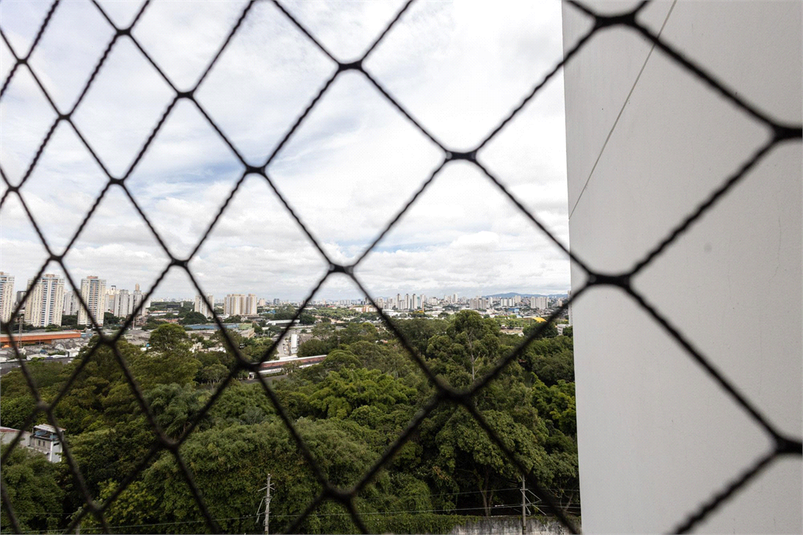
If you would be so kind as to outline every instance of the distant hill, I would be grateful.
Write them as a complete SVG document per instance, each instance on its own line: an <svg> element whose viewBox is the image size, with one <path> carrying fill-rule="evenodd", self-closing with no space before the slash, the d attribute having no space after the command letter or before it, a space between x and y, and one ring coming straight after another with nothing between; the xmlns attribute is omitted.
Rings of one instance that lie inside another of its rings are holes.
<svg viewBox="0 0 803 535"><path fill-rule="evenodd" d="M482 297L491 298L512 298L516 296L525 297L549 297L566 298L569 296L566 294L523 294L516 292L508 292L506 293L501 293L489 295L485 295Z"/></svg>

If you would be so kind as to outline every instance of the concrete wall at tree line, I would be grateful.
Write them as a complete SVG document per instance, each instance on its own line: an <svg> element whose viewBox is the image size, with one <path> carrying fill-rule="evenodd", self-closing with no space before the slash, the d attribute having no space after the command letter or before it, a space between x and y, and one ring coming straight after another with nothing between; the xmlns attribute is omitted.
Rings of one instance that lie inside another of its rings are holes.
<svg viewBox="0 0 803 535"><path fill-rule="evenodd" d="M770 138L768 130L631 31L618 28L598 33L565 69L567 151L571 249L592 268L614 273L630 269ZM580 474L583 524L586 532L667 532L773 447L767 436L637 304L620 291L594 288L573 304ZM635 278L634 286L725 374L785 434L800 438L803 425L801 389L803 338L801 143L779 145L685 235ZM801 122L801 2L749 1L737 2L655 2L643 10L638 19L770 117L793 124ZM803 532L800 457L779 459L697 527L699 532ZM590 26L588 18L564 3L564 50L568 50ZM591 2L597 10L613 12L636 2ZM575 291L584 284L583 273L574 267L571 282Z"/></svg>
<svg viewBox="0 0 803 535"><path fill-rule="evenodd" d="M520 517L493 517L488 519L483 519L478 521L455 527L450 533L450 535L522 535L522 526ZM527 529L525 535L564 535L569 533L560 523L552 521L548 522L543 522L534 518L527 518Z"/></svg>

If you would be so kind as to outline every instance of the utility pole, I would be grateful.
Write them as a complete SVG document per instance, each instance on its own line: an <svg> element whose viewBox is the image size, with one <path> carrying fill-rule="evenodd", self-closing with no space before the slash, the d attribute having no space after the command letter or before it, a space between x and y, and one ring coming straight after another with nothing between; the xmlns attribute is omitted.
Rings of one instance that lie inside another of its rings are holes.
<svg viewBox="0 0 803 535"><path fill-rule="evenodd" d="M266 496L265 500L266 504L266 508L264 520L264 531L265 535L269 535L269 520L270 512L271 490L271 484L270 482L271 478L271 474L268 474L267 477L266 492Z"/></svg>
<svg viewBox="0 0 803 535"><path fill-rule="evenodd" d="M262 508L262 504L265 503L264 520L263 522L264 532L265 535L269 535L269 520L270 510L271 492L273 488L271 484L271 474L268 474L266 486L259 491L265 490L266 494L260 503L257 513L257 524L258 522L258 517Z"/></svg>
<svg viewBox="0 0 803 535"><path fill-rule="evenodd" d="M521 489L522 499L522 535L526 535L526 494L525 477L523 474L521 477L522 485Z"/></svg>

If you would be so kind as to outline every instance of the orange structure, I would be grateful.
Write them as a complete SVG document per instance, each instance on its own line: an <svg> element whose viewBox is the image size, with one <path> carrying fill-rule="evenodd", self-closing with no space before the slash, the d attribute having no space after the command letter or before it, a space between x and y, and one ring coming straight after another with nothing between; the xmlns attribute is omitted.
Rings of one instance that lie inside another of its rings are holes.
<svg viewBox="0 0 803 535"><path fill-rule="evenodd" d="M51 343L61 340L73 339L77 339L81 337L81 331L71 330L69 331L41 332L15 334L13 337L14 341L19 345ZM11 347L11 338L6 334L0 334L0 346L4 348Z"/></svg>

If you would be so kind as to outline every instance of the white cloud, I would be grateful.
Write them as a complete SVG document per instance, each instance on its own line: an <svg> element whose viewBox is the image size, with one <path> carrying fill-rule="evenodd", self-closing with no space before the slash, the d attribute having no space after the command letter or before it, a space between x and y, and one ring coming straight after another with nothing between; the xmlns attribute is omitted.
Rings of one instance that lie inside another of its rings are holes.
<svg viewBox="0 0 803 535"><path fill-rule="evenodd" d="M561 57L560 6L557 2L458 3L417 1L366 63L366 69L449 148L468 149L489 133ZM354 261L444 158L441 151L412 125L358 72L342 73L270 165L268 174L334 262ZM356 271L369 288L381 295L407 292L476 294L500 291L564 292L569 286L568 260L474 166L449 163L428 190ZM250 163L261 164L336 67L270 3L258 3L196 94L198 100ZM206 293L251 292L263 297L302 298L326 271L327 263L260 176L249 176L190 266ZM191 102L179 101L126 184L173 254L188 256L245 169ZM558 76L479 155L479 159L563 243L568 245L562 81ZM75 116L77 126L114 174L122 176L174 94L127 38L121 38ZM112 187L65 261L76 279L95 274L122 288L149 287L169 260L120 188ZM154 2L132 32L180 89L191 87L238 16L243 2ZM107 180L67 123L59 125L22 194L58 254ZM60 7L31 63L60 107L71 103L112 33L108 24L84 12L85 2ZM400 7L399 2L349 2L345 3L289 2L288 7L337 57L347 61L357 58ZM2 168L13 182L21 177L55 115L22 67L2 100ZM34 275L47 257L12 194L1 209L3 257L1 268L22 280ZM44 12L25 2L3 3L3 26L14 46L29 43ZM192 297L196 290L174 268L155 294ZM115 22L125 27L135 14L139 3L101 2ZM357 297L357 290L338 276L323 287L319 297ZM76 36L74 20L94 21L82 35Z"/></svg>
<svg viewBox="0 0 803 535"><path fill-rule="evenodd" d="M288 9L338 61L349 62L359 59L405 3L404 0L376 0L368 2L350 2L290 0L284 3Z"/></svg>
<svg viewBox="0 0 803 535"><path fill-rule="evenodd" d="M432 186L378 247L358 268L357 273L373 291L383 295L411 292L423 293L432 292L471 294L484 294L502 291L562 292L567 286L568 261L564 254L527 220L484 175L467 163L451 163L436 179Z"/></svg>
<svg viewBox="0 0 803 535"><path fill-rule="evenodd" d="M561 59L560 2L523 2L513 0L489 4L474 2L422 2L414 4L401 20L402 24L391 32L367 62L368 69L428 128L449 147L458 150L469 150L479 143L532 88L536 80Z"/></svg>
<svg viewBox="0 0 803 535"><path fill-rule="evenodd" d="M134 28L133 35L181 92L188 90L195 85L236 22L246 4L245 0L229 0L224 2L219 1L187 2L165 1L152 3Z"/></svg>
<svg viewBox="0 0 803 535"><path fill-rule="evenodd" d="M33 78L27 70L20 68L15 73L0 104L0 119L2 126L0 130L0 163L7 178L15 185L19 184L28 168L38 148L55 119L56 115L38 88Z"/></svg>
<svg viewBox="0 0 803 535"><path fill-rule="evenodd" d="M73 116L73 120L88 142L114 176L121 177L125 174L156 124L171 102L174 95L167 84L127 38L120 38L111 50L103 67Z"/></svg>
<svg viewBox="0 0 803 535"><path fill-rule="evenodd" d="M196 94L198 100L251 164L261 165L309 102L336 69L336 65L311 44L271 3L261 2L254 6L239 31L225 50Z"/></svg>
<svg viewBox="0 0 803 535"><path fill-rule="evenodd" d="M61 112L69 112L114 33L96 7L88 0L73 0L68 2L61 2L56 9L41 40L31 56L30 63Z"/></svg>
<svg viewBox="0 0 803 535"><path fill-rule="evenodd" d="M3 2L0 6L0 14L3 21L3 27L7 37L19 57L24 57L28 53L42 22L52 3L46 0L13 0L9 2Z"/></svg>

